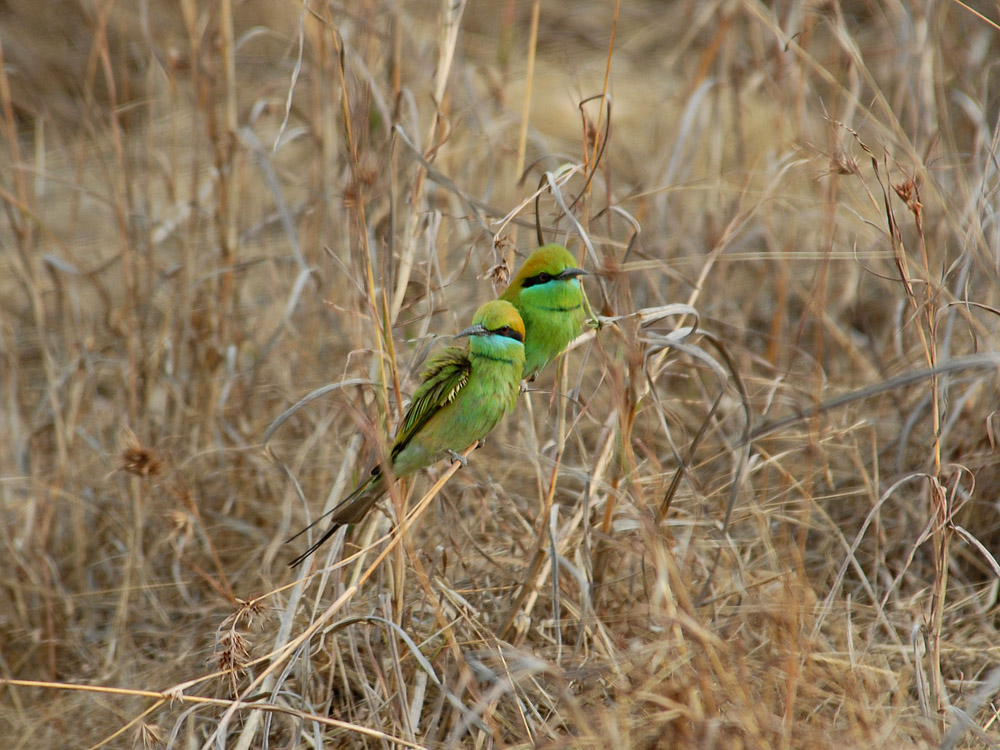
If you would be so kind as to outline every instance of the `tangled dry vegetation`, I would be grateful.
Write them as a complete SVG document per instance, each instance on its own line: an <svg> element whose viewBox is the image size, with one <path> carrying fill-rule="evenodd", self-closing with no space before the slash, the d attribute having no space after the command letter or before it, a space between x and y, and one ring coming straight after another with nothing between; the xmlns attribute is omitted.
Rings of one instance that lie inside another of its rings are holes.
<svg viewBox="0 0 1000 750"><path fill-rule="evenodd" d="M6 747L980 748L1000 745L1000 478L997 467L1000 208L998 26L960 3L544 2L536 26L531 3L444 2L126 3L98 0L48 4L11 0L0 9L2 160L0 522L0 724ZM603 323L539 380L464 470L442 461L299 571L286 567L305 542L282 543L356 483L406 400L423 357L463 325L536 241L536 220L544 240L565 242L591 272L584 286Z"/></svg>

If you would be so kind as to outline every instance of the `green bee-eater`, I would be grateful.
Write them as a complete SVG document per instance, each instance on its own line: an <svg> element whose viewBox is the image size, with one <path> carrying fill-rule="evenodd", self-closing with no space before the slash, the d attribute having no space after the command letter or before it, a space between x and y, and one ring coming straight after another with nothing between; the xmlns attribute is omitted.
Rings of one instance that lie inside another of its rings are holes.
<svg viewBox="0 0 1000 750"><path fill-rule="evenodd" d="M523 264L499 298L508 301L517 308L525 327L525 363L522 378L530 380L553 360L580 334L584 317L582 288L577 277L588 273L576 266L575 257L564 247L557 244L548 244L534 251Z"/></svg>
<svg viewBox="0 0 1000 750"><path fill-rule="evenodd" d="M429 465L446 454L455 455L487 435L516 403L525 359L524 342L525 326L515 307L506 301L494 300L479 308L470 326L455 337L470 337L467 347L446 347L430 360L395 436L389 455L393 477L403 477ZM381 468L377 466L371 472L371 476L330 512L330 526L320 539L290 564L295 567L314 552L341 526L359 522L387 490Z"/></svg>

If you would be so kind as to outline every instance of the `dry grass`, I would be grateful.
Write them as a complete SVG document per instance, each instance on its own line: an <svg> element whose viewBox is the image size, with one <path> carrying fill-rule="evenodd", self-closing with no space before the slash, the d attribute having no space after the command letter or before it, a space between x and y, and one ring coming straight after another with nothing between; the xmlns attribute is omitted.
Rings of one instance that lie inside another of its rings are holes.
<svg viewBox="0 0 1000 750"><path fill-rule="evenodd" d="M109 0L45 5L16 0L0 8L3 244L0 260L0 499L0 725L7 747L980 748L1000 745L1000 480L996 450L1000 291L999 28L959 3L596 3L543 3L535 31L530 2L207 3L115 4ZM545 241L565 241L593 273L585 287L606 324L544 375L466 468L436 466L299 572L285 565L303 546L282 541L333 503L360 477L428 351L460 327L536 240L533 196ZM330 388L273 424L306 394ZM388 516L416 509L397 529Z"/></svg>

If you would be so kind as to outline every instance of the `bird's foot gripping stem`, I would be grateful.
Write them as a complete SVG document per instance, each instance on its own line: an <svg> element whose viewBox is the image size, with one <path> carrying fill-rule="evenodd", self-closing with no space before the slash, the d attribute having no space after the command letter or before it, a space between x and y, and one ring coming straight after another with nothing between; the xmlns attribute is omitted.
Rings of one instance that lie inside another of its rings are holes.
<svg viewBox="0 0 1000 750"><path fill-rule="evenodd" d="M453 450L448 449L446 453L453 462L456 461L460 463L464 469L468 464L468 459L464 456L460 454Z"/></svg>

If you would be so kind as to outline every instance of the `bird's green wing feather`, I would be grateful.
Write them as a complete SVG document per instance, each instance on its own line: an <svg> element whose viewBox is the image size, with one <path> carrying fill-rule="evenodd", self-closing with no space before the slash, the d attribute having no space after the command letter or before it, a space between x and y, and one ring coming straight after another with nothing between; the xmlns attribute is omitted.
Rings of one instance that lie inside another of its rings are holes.
<svg viewBox="0 0 1000 750"><path fill-rule="evenodd" d="M408 409L398 430L390 453L394 458L402 451L433 415L453 401L456 396L468 382L471 368L467 350L457 347L448 347L433 357L421 379L421 385L414 394Z"/></svg>

